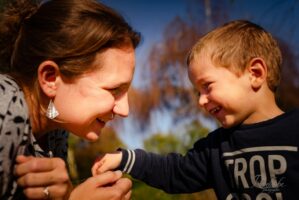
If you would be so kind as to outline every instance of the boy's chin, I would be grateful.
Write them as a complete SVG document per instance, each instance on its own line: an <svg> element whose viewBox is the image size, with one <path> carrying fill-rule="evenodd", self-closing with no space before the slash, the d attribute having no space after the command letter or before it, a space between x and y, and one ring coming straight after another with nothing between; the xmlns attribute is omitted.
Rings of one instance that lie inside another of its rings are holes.
<svg viewBox="0 0 299 200"><path fill-rule="evenodd" d="M228 129L233 127L237 125L237 123L230 122L226 121L220 121L221 126L226 129Z"/></svg>

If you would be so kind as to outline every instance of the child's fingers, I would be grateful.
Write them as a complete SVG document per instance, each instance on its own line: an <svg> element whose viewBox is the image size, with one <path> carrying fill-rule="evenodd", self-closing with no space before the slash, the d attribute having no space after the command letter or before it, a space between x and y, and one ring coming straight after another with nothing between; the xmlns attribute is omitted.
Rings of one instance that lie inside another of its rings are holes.
<svg viewBox="0 0 299 200"><path fill-rule="evenodd" d="M98 162L94 163L94 164L91 169L92 175L93 176L99 175L98 170L98 169L100 166L99 162Z"/></svg>
<svg viewBox="0 0 299 200"><path fill-rule="evenodd" d="M97 157L94 162L97 163L102 160L102 159L105 155L106 154L102 154L98 156Z"/></svg>
<svg viewBox="0 0 299 200"><path fill-rule="evenodd" d="M101 155L97 157L91 169L92 175L95 176L100 174L101 172L101 171L97 170L104 164L104 156L106 155ZM102 171L102 173L103 172L105 171Z"/></svg>

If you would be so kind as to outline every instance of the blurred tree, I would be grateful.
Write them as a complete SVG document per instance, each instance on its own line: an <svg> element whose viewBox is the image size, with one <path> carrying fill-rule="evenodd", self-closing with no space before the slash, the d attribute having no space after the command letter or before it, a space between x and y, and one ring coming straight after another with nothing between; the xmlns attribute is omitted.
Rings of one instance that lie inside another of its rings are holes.
<svg viewBox="0 0 299 200"><path fill-rule="evenodd" d="M200 109L195 109L198 105L191 85L188 79L185 61L188 52L193 44L205 33L209 31L214 27L222 24L229 19L230 6L237 1L223 1L220 5L218 0L192 0L190 6L187 18L176 17L165 29L162 41L154 45L151 50L148 59L148 64L147 68L143 70L143 80L148 80L147 87L142 89L131 89L131 95L132 115L140 124L146 126L149 122L152 113L161 110L167 110L175 122L188 118L193 119L203 114ZM287 41L288 37L283 40L278 38L283 53L282 82L277 94L279 104L283 109L288 110L299 106L299 85L298 80L299 76L298 69L298 57ZM279 7L283 1L269 2L269 8L273 9ZM288 13L281 13L275 18L285 18ZM272 10L267 10L267 15ZM294 31L291 27L289 31ZM294 0L294 3L299 1Z"/></svg>
<svg viewBox="0 0 299 200"><path fill-rule="evenodd" d="M142 90L133 91L131 96L132 113L137 120L142 123L147 124L152 112L163 109L168 110L175 121L189 117L193 117L198 115L200 111L196 109L197 105L196 97L190 84L187 75L186 65L185 62L186 56L191 47L197 40L201 36L215 24L223 23L227 19L226 12L227 3L221 4L213 3L209 0L192 0L188 12L187 19L177 17L171 21L165 29L163 36L162 42L158 43L152 47L148 60L149 65L147 69L144 69L143 80L148 80L149 82L148 86ZM215 9L215 13L211 11ZM142 101L144 97L146 100Z"/></svg>
<svg viewBox="0 0 299 200"><path fill-rule="evenodd" d="M2 12L5 5L7 1L8 0L0 0L0 12Z"/></svg>
<svg viewBox="0 0 299 200"><path fill-rule="evenodd" d="M169 134L162 133L158 133L154 134L150 137L144 140L144 148L148 151L165 155L166 154L170 152L177 152L182 154L186 153L188 149L192 148L195 142L201 138L206 136L209 132L209 130L201 124L198 120L194 120L183 129L183 133L178 132L176 133L167 133Z"/></svg>
<svg viewBox="0 0 299 200"><path fill-rule="evenodd" d="M299 106L299 79L298 56L294 55L294 52L285 41L286 40L281 40L279 41L282 52L283 59L282 72L282 78L281 83L279 89L277 93L278 104L285 110L289 110Z"/></svg>
<svg viewBox="0 0 299 200"><path fill-rule="evenodd" d="M151 137L145 140L144 141L144 145L145 149L151 152L157 153L164 154L164 155L170 152L181 152L180 140L175 135L171 133L169 134L158 133L151 136Z"/></svg>

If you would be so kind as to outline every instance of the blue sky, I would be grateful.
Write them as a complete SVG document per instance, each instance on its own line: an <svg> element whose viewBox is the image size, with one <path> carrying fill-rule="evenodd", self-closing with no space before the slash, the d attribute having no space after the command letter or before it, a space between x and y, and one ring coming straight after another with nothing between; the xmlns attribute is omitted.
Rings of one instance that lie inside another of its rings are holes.
<svg viewBox="0 0 299 200"><path fill-rule="evenodd" d="M134 28L142 34L143 40L136 52L136 72L133 83L134 87L142 84L139 74L143 67L147 64L146 62L151 46L161 41L163 32L168 23L172 21L176 15L184 18L187 14L188 7L193 0L100 0L105 4L113 8L122 14L129 23ZM220 0L213 2L228 9L228 20L239 19L241 18L250 20L260 25L273 34L282 38L290 44L294 48L294 52L298 55L299 31L298 32L299 4L299 0ZM122 132L120 136L130 148L142 147L142 140L145 134L135 133L131 126L127 131ZM163 119L163 123L152 122L152 132L167 132L169 127L171 126L170 121L166 116L155 116L159 120ZM126 122L130 123L130 118L126 118Z"/></svg>
<svg viewBox="0 0 299 200"><path fill-rule="evenodd" d="M132 27L136 30L141 33L142 37L142 41L138 48L136 52L136 75L133 84L137 85L140 83L138 74L141 67L138 67L146 65L147 56L152 45L160 41L161 39L162 33L165 27L175 16L180 15L184 15L187 7L186 0L102 0L103 3L113 8L122 14Z"/></svg>

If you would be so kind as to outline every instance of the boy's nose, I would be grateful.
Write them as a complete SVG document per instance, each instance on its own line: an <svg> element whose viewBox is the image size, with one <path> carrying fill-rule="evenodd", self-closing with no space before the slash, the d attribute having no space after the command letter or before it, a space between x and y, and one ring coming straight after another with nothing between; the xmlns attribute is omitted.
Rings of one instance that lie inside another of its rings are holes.
<svg viewBox="0 0 299 200"><path fill-rule="evenodd" d="M206 94L201 94L198 99L198 104L200 107L204 107L205 104L208 103L208 99Z"/></svg>
<svg viewBox="0 0 299 200"><path fill-rule="evenodd" d="M129 112L128 95L126 94L121 97L122 98L117 99L115 105L113 109L113 113L118 115L122 117L127 117L129 113Z"/></svg>

